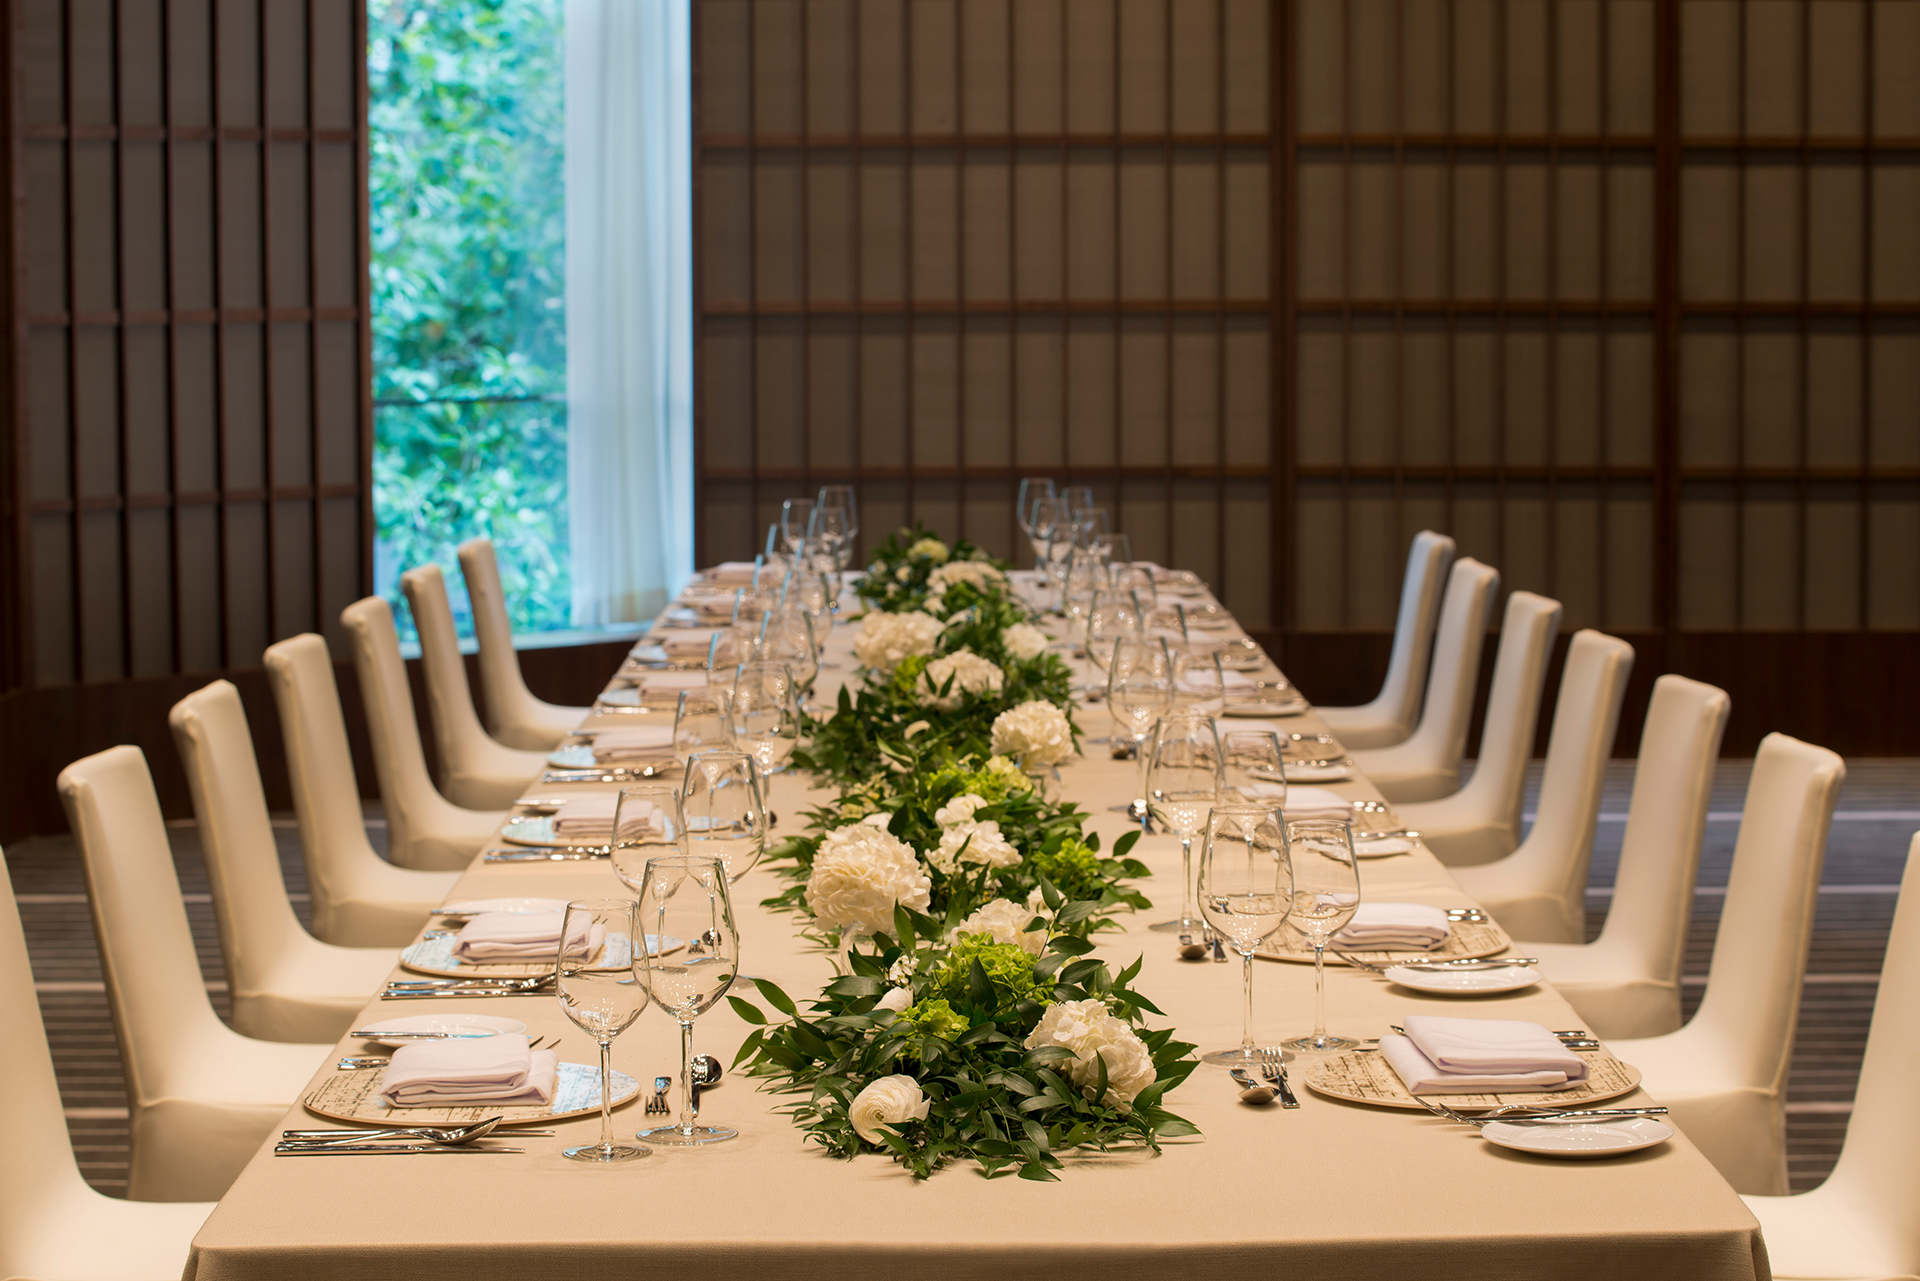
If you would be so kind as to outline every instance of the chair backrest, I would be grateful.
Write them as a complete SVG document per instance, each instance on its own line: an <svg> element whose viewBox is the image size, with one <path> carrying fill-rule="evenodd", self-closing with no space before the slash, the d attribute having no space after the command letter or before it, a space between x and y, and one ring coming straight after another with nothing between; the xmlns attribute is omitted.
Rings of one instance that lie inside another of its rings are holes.
<svg viewBox="0 0 1920 1281"><path fill-rule="evenodd" d="M1536 820L1527 837L1526 848L1551 854L1562 900L1568 908L1567 936L1578 940L1584 933L1584 898L1605 774L1635 653L1629 643L1593 630L1580 630L1570 640L1548 740Z"/></svg>
<svg viewBox="0 0 1920 1281"><path fill-rule="evenodd" d="M417 825L423 825L434 803L448 804L436 789L427 768L412 696L389 603L379 596L366 597L343 609L340 620L351 643L388 830L389 847L397 853L408 847Z"/></svg>
<svg viewBox="0 0 1920 1281"><path fill-rule="evenodd" d="M1833 810L1846 769L1840 757L1830 751L1775 732L1761 741L1750 777L1724 905L1701 1006L1683 1032L1711 1038L1724 1052L1742 1084L1778 1092L1783 1088L1795 1029L1824 853Z"/></svg>
<svg viewBox="0 0 1920 1281"><path fill-rule="evenodd" d="M1456 559L1449 574L1435 644L1433 664L1420 720L1406 746L1408 753L1424 757L1444 766L1457 767L1463 754L1477 686L1478 666L1488 619L1499 581L1499 572L1469 557Z"/></svg>
<svg viewBox="0 0 1920 1281"><path fill-rule="evenodd" d="M59 774L58 788L81 853L105 985L119 1040L129 1098L136 1108L166 1096L176 1047L220 1041L225 1030L208 999L161 812L144 756L136 747L119 746L74 762Z"/></svg>
<svg viewBox="0 0 1920 1281"><path fill-rule="evenodd" d="M292 793L310 876L315 933L324 938L334 937L333 905L352 898L357 879L351 870L356 861L380 859L368 841L351 752L330 654L323 638L310 632L277 643L265 650L264 663L280 715Z"/></svg>
<svg viewBox="0 0 1920 1281"><path fill-rule="evenodd" d="M1617 951L1634 976L1676 986L1679 982L1715 768L1730 706L1728 695L1717 687L1669 673L1655 682L1641 736L1631 798L1609 913L1599 941Z"/></svg>
<svg viewBox="0 0 1920 1281"><path fill-rule="evenodd" d="M0 1164L0 1276L20 1275L27 1265L17 1254L20 1245L45 1231L38 1219L42 1204L84 1188L65 1123L60 1095L42 1019L22 927L4 856L0 856L0 1017L9 1031L7 1052L0 1056L0 1148L7 1156Z"/></svg>
<svg viewBox="0 0 1920 1281"><path fill-rule="evenodd" d="M513 635L493 544L487 538L473 538L459 545L457 553L468 592L479 651L479 667L489 729L498 737L516 720L515 710L533 704L534 698L524 681L513 642Z"/></svg>
<svg viewBox="0 0 1920 1281"><path fill-rule="evenodd" d="M429 706L444 784L451 777L465 773L473 742L489 739L477 716L442 571L435 565L424 565L404 572L400 581L415 621L426 678Z"/></svg>
<svg viewBox="0 0 1920 1281"><path fill-rule="evenodd" d="M231 991L237 995L260 991L268 981L270 964L304 930L290 905L245 712L236 687L221 679L186 697L174 706L168 719L189 781ZM306 855L310 879L319 871L310 845Z"/></svg>
<svg viewBox="0 0 1920 1281"><path fill-rule="evenodd" d="M1448 568L1456 552L1453 538L1425 529L1414 537L1409 552L1388 669L1381 688L1370 708L1409 731L1415 725L1427 685L1429 664Z"/></svg>
<svg viewBox="0 0 1920 1281"><path fill-rule="evenodd" d="M1913 1015L1920 1002L1920 832L1912 840L1884 961L1859 1081L1842 1151L1830 1178L1830 1189L1866 1212L1864 1218L1888 1235L1889 1256L1906 1272L1920 1271L1920 1217L1913 1210L1920 1197L1920 1094L1913 1089L1912 1067L1920 1058L1920 1020Z"/></svg>
<svg viewBox="0 0 1920 1281"><path fill-rule="evenodd" d="M1514 591L1508 598L1491 683L1486 716L1476 766L1464 790L1486 812L1498 814L1510 832L1518 833L1527 764L1531 754L1546 671L1562 613L1561 603L1526 591Z"/></svg>

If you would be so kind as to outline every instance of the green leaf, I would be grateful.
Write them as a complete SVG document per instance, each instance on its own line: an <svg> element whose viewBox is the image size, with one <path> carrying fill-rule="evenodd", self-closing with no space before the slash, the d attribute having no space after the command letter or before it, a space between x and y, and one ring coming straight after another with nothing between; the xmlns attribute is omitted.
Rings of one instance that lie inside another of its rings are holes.
<svg viewBox="0 0 1920 1281"><path fill-rule="evenodd" d="M883 995L889 986L884 979L863 975L850 975L841 977L828 985L823 990L826 994L857 998L861 997ZM736 1008L742 1003L735 1001Z"/></svg>
<svg viewBox="0 0 1920 1281"><path fill-rule="evenodd" d="M976 1010L991 1014L997 1004L992 984L979 960L975 959L970 962L968 979L969 999Z"/></svg>
<svg viewBox="0 0 1920 1281"><path fill-rule="evenodd" d="M1030 1162L1021 1165L1018 1174L1018 1178L1036 1181L1059 1181L1059 1177L1044 1165L1037 1162Z"/></svg>
<svg viewBox="0 0 1920 1281"><path fill-rule="evenodd" d="M1142 832L1137 829L1126 832L1116 840L1110 856L1115 859L1121 859L1125 857L1142 837Z"/></svg>
<svg viewBox="0 0 1920 1281"><path fill-rule="evenodd" d="M777 986L766 979L756 978L754 984L770 1005L791 1018L797 1018L797 1009L795 1003Z"/></svg>
<svg viewBox="0 0 1920 1281"><path fill-rule="evenodd" d="M762 1012L755 1006L741 998L729 995L727 999L737 1015L747 1022L760 1025L765 1025L768 1021Z"/></svg>
<svg viewBox="0 0 1920 1281"><path fill-rule="evenodd" d="M1038 885L1049 910L1057 913L1066 901L1065 897L1049 878L1041 874L1038 878Z"/></svg>
<svg viewBox="0 0 1920 1281"><path fill-rule="evenodd" d="M755 1030L743 1042L733 1061L733 1066L737 1068L752 1057L760 1050L765 1034L763 1030Z"/></svg>
<svg viewBox="0 0 1920 1281"><path fill-rule="evenodd" d="M1070 1061L1075 1058L1074 1051L1064 1046L1040 1046L1026 1052L1022 1062L1028 1067L1037 1068L1048 1063Z"/></svg>
<svg viewBox="0 0 1920 1281"><path fill-rule="evenodd" d="M1076 956L1083 956L1095 950L1095 945L1083 938L1071 935L1059 935L1049 941L1049 951Z"/></svg>

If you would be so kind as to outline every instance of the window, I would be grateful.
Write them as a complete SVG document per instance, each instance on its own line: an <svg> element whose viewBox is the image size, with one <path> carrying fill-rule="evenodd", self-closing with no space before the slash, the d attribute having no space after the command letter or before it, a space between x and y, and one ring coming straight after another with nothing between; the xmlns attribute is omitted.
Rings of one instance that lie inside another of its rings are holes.
<svg viewBox="0 0 1920 1281"><path fill-rule="evenodd" d="M457 542L481 534L494 540L516 631L569 627L563 0L371 0L368 43L375 445L373 462L376 591L397 603L399 573L431 560L452 571ZM462 630L470 629L462 593L454 593Z"/></svg>

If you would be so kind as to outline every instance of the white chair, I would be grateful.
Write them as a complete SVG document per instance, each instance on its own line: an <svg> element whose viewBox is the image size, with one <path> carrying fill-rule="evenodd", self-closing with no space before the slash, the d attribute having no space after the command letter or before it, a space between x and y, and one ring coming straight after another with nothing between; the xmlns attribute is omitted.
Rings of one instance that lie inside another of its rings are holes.
<svg viewBox="0 0 1920 1281"><path fill-rule="evenodd" d="M510 748L551 750L589 715L591 708L551 704L537 698L526 686L519 663L493 545L489 539L475 538L459 545L458 556L468 593L474 621L487 726L493 738Z"/></svg>
<svg viewBox="0 0 1920 1281"><path fill-rule="evenodd" d="M1608 1048L1622 1060L1641 1069L1646 1092L1670 1108L1675 1122L1739 1192L1783 1196L1788 1189L1785 1149L1785 1084L1828 829L1845 765L1833 752L1775 733L1762 740L1753 767L1703 1002L1689 1023L1667 1036L1611 1041Z"/></svg>
<svg viewBox="0 0 1920 1281"><path fill-rule="evenodd" d="M444 902L459 876L455 871L428 871L397 867L381 858L368 841L332 664L323 638L310 633L270 646L263 659L280 716L291 787L309 874L315 936L343 947L391 947L410 943L435 907ZM478 846L467 851L462 866L471 860Z"/></svg>
<svg viewBox="0 0 1920 1281"><path fill-rule="evenodd" d="M1920 1094L1913 1089L1913 1064L1920 1059L1920 1023L1912 1016L1920 1001L1920 836L1913 837L1885 958L1854 1104L1840 1156L1826 1182L1798 1196L1748 1195L1745 1202L1761 1222L1774 1278L1837 1278L1912 1281L1920 1272Z"/></svg>
<svg viewBox="0 0 1920 1281"><path fill-rule="evenodd" d="M438 567L429 565L407 571L400 578L418 631L439 764L442 792L455 804L474 809L490 809L510 805L547 764L546 753L507 747L487 735L476 714L443 577Z"/></svg>
<svg viewBox="0 0 1920 1281"><path fill-rule="evenodd" d="M0 1276L45 1281L171 1281L182 1276L191 1241L214 1205L205 1202L169 1204L118 1200L93 1191L80 1173L69 1137L19 916L4 858L0 856L0 1019L10 1031L7 1053L0 1056L0 1164Z"/></svg>
<svg viewBox="0 0 1920 1281"><path fill-rule="evenodd" d="M1631 645L1594 631L1580 631L1570 642L1552 725L1535 822L1520 847L1496 861L1455 860L1451 846L1435 848L1444 861L1453 866L1457 881L1488 908L1513 937L1579 943L1584 940L1585 892L1607 763L1617 729L1620 707L1633 658ZM1399 811L1409 825L1424 831L1423 819L1411 815L1426 806L1405 806Z"/></svg>
<svg viewBox="0 0 1920 1281"><path fill-rule="evenodd" d="M340 619L351 644L387 825L390 858L401 867L430 870L464 868L504 821L505 810L471 810L452 804L440 794L428 773L407 675L389 605L380 597L367 597L344 609Z"/></svg>
<svg viewBox="0 0 1920 1281"><path fill-rule="evenodd" d="M233 1002L230 1023L241 1034L266 1040L312 1042L338 1040L395 967L391 948L342 948L318 941L301 925L288 900L248 725L236 687L221 679L175 704L169 719L191 788Z"/></svg>
<svg viewBox="0 0 1920 1281"><path fill-rule="evenodd" d="M1413 731L1425 692L1433 640L1448 568L1456 552L1453 538L1424 529L1412 539L1387 672L1377 697L1365 705L1315 708L1327 728L1349 748L1381 748L1404 742Z"/></svg>
<svg viewBox="0 0 1920 1281"><path fill-rule="evenodd" d="M131 1151L128 1194L133 1200L217 1201L332 1054L333 1044L297 1044L250 1039L225 1026L208 1000L160 809L144 758L136 747L119 746L73 763L60 774L57 784L82 856L106 990L120 1044L130 1113Z"/></svg>
<svg viewBox="0 0 1920 1281"><path fill-rule="evenodd" d="M1464 751L1478 681L1478 665L1490 612L1499 581L1499 572L1469 557L1454 561L1442 607L1433 663L1419 724L1405 743L1352 754L1388 801L1399 802L1436 800L1458 790L1459 765Z"/></svg>
<svg viewBox="0 0 1920 1281"><path fill-rule="evenodd" d="M1476 765L1470 780L1456 792L1436 800L1405 804L1396 811L1408 827L1421 832L1424 841L1443 862L1477 863L1503 857L1518 846L1527 767L1535 737L1542 689L1562 611L1559 601L1517 590L1508 597Z"/></svg>
<svg viewBox="0 0 1920 1281"><path fill-rule="evenodd" d="M1716 687L1667 674L1656 681L1643 730L1610 910L1602 933L1591 943L1537 941L1522 923L1508 929L1580 1015L1587 1028L1603 1038L1661 1036L1681 1028L1681 972L1715 764L1729 709L1728 696ZM1455 871L1461 886L1507 922L1508 901L1526 902L1530 883L1543 899L1562 883L1549 859L1518 863L1532 847L1531 835L1527 846L1500 864ZM1549 822L1544 788L1539 824ZM1584 901L1573 896L1569 871L1568 906Z"/></svg>

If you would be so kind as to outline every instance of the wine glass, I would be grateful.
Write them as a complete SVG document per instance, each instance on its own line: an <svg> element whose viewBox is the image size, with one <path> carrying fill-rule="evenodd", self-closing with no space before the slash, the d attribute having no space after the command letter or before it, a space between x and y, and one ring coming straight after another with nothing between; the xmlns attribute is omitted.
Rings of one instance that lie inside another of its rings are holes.
<svg viewBox="0 0 1920 1281"><path fill-rule="evenodd" d="M760 778L762 802L768 806L765 825L770 829L777 824L777 817L771 809L771 776L786 767L796 747L801 730L794 677L785 663L755 661L742 664L735 673L732 706L736 744L752 757Z"/></svg>
<svg viewBox="0 0 1920 1281"><path fill-rule="evenodd" d="M1263 1062L1252 1035L1253 962L1256 951L1287 919L1292 894L1292 877L1278 804L1231 803L1213 807L1208 817L1199 873L1198 898L1206 921L1243 959L1243 1037L1240 1047L1203 1054L1202 1061L1228 1067L1252 1067Z"/></svg>
<svg viewBox="0 0 1920 1281"><path fill-rule="evenodd" d="M1283 808L1286 792L1283 764L1284 755L1278 732L1268 730L1239 730L1225 733L1222 740L1228 788L1249 802L1259 802Z"/></svg>
<svg viewBox="0 0 1920 1281"><path fill-rule="evenodd" d="M733 983L738 968L739 940L725 867L718 858L693 855L654 858L647 863L637 913L642 929L660 939L657 956L642 950L646 988L654 1003L681 1023L683 1108L676 1124L639 1131L636 1137L659 1144L691 1146L737 1138L737 1129L697 1125L693 1094L692 1037L694 1020L719 1001Z"/></svg>
<svg viewBox="0 0 1920 1281"><path fill-rule="evenodd" d="M1102 537L1112 534L1112 525L1110 513L1106 508L1083 508L1073 517L1076 545L1085 549L1097 551Z"/></svg>
<svg viewBox="0 0 1920 1281"><path fill-rule="evenodd" d="M803 610L813 633L816 650L825 644L832 628L832 609L836 594L821 566L826 562L826 556L818 550L824 544L810 539L806 547L810 554L796 560L783 585L781 602L783 606Z"/></svg>
<svg viewBox="0 0 1920 1281"><path fill-rule="evenodd" d="M730 882L736 882L759 861L764 849L766 828L765 811L757 769L748 753L733 749L719 749L696 752L689 760L680 798L686 822L686 847L690 856L719 859Z"/></svg>
<svg viewBox="0 0 1920 1281"><path fill-rule="evenodd" d="M1144 749L1144 794L1152 819L1179 838L1182 851L1182 909L1178 919L1149 926L1155 931L1191 934L1202 924L1193 907L1192 843L1204 827L1207 812L1222 799L1223 765L1217 734L1211 716L1193 709L1177 707L1158 720L1154 733Z"/></svg>
<svg viewBox="0 0 1920 1281"><path fill-rule="evenodd" d="M1050 493L1045 493L1032 499L1026 514L1025 528L1036 557L1036 569L1044 574L1049 570L1049 555L1048 544L1058 530L1067 526L1068 518L1064 500Z"/></svg>
<svg viewBox="0 0 1920 1281"><path fill-rule="evenodd" d="M1129 538L1125 533L1109 532L1096 535L1093 544L1093 549L1100 554L1102 559L1109 567L1110 573L1113 567L1126 564L1132 560Z"/></svg>
<svg viewBox="0 0 1920 1281"><path fill-rule="evenodd" d="M851 541L849 530L850 513L843 507L829 507L816 504L808 528L809 541L818 549L821 565L838 571L850 559Z"/></svg>
<svg viewBox="0 0 1920 1281"><path fill-rule="evenodd" d="M759 639L760 628L771 605L765 597L744 587L737 590L731 621L734 642L733 651L738 662L751 661Z"/></svg>
<svg viewBox="0 0 1920 1281"><path fill-rule="evenodd" d="M1052 588L1063 592L1058 612L1064 614L1066 610L1064 593L1069 564L1075 548L1074 539L1074 526L1063 517L1053 525L1047 538L1042 566L1046 580Z"/></svg>
<svg viewBox="0 0 1920 1281"><path fill-rule="evenodd" d="M1130 593L1116 591L1109 586L1096 587L1086 614L1085 649L1092 668L1085 693L1088 702L1096 701L1105 691L1115 644L1120 640L1140 635L1140 619L1137 607Z"/></svg>
<svg viewBox="0 0 1920 1281"><path fill-rule="evenodd" d="M1203 711L1209 715L1219 715L1225 708L1225 679L1217 649L1201 648L1192 644L1169 646L1175 662L1177 704Z"/></svg>
<svg viewBox="0 0 1920 1281"><path fill-rule="evenodd" d="M790 498L783 501L780 522L781 537L787 551L793 555L798 555L806 538L814 507L814 500L805 498Z"/></svg>
<svg viewBox="0 0 1920 1281"><path fill-rule="evenodd" d="M1027 477L1020 481L1016 502L1016 518L1021 531L1031 540L1035 536L1034 506L1037 500L1044 498L1051 500L1056 496L1055 482L1051 478L1037 477Z"/></svg>
<svg viewBox="0 0 1920 1281"><path fill-rule="evenodd" d="M1116 759L1138 758L1158 719L1172 708L1174 701L1172 664L1164 638L1133 636L1116 639L1108 670L1108 708L1114 722L1113 753ZM1126 810L1137 819L1145 817L1145 799L1136 799ZM1124 752L1119 742L1124 734L1129 746Z"/></svg>
<svg viewBox="0 0 1920 1281"><path fill-rule="evenodd" d="M1293 870L1292 905L1287 920L1308 939L1314 951L1316 988L1314 1033L1284 1043L1288 1049L1317 1051L1350 1049L1360 1042L1326 1033L1325 1021L1324 951L1328 942L1351 920L1360 903L1360 886L1348 820L1318 818L1289 821L1285 825L1286 841Z"/></svg>
<svg viewBox="0 0 1920 1281"><path fill-rule="evenodd" d="M1074 632L1084 633L1087 615L1093 595L1106 579L1106 569L1093 552L1082 548L1073 548L1068 558L1062 598L1062 610Z"/></svg>
<svg viewBox="0 0 1920 1281"><path fill-rule="evenodd" d="M723 687L710 686L703 689L687 689L680 691L674 720L673 743L675 757L683 767L694 753L713 748L730 748L733 744L729 691Z"/></svg>
<svg viewBox="0 0 1920 1281"><path fill-rule="evenodd" d="M573 901L565 909L555 972L556 996L566 1017L597 1041L600 1053L601 1134L599 1143L562 1150L565 1157L586 1162L613 1163L651 1156L649 1148L612 1142L610 1052L612 1041L632 1024L648 1003L650 989L643 979L646 952L633 901L625 898Z"/></svg>
<svg viewBox="0 0 1920 1281"><path fill-rule="evenodd" d="M687 850L684 815L681 800L681 785L671 781L652 781L620 788L610 852L614 872L627 887L637 892L643 886L646 863L656 857L685 854Z"/></svg>
<svg viewBox="0 0 1920 1281"><path fill-rule="evenodd" d="M795 606L784 606L767 615L763 623L756 654L759 661L785 663L793 676L802 707L820 668L818 649L812 624L804 611Z"/></svg>
<svg viewBox="0 0 1920 1281"><path fill-rule="evenodd" d="M850 563L856 539L860 529L857 498L853 487L849 485L822 485L816 497L816 510L840 511L839 526L843 535L843 541L839 549L838 569L846 569Z"/></svg>
<svg viewBox="0 0 1920 1281"><path fill-rule="evenodd" d="M1110 574L1115 587L1132 593L1144 610L1152 610L1157 604L1157 594L1152 572L1146 565L1123 558L1110 563Z"/></svg>
<svg viewBox="0 0 1920 1281"><path fill-rule="evenodd" d="M1060 492L1066 506L1069 519L1076 519L1082 511L1094 508L1095 503L1091 486L1067 486Z"/></svg>

